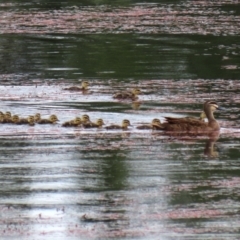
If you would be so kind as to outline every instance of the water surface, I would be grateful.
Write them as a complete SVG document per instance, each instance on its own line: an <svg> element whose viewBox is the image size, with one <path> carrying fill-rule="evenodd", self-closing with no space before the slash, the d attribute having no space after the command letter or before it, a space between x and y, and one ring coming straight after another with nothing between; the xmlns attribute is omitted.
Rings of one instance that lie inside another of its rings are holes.
<svg viewBox="0 0 240 240"><path fill-rule="evenodd" d="M25 1L3 1L1 5L0 24L0 89L1 111L8 111L25 117L39 112L45 117L55 113L60 119L59 124L48 126L0 125L0 167L1 183L0 212L1 216L0 231L2 239L167 239L239 239L239 136L239 107L240 103L239 92L239 14L237 1L163 1L159 2L127 1L77 1L60 2L50 1L31 2ZM205 137L169 136L159 132L137 130L136 126L142 123L149 123L154 117L164 121L165 116L199 116L204 100L214 99L223 109L214 113L221 126L220 136L213 138ZM111 131L61 127L61 123L87 113L92 119L103 118L106 124L119 123L125 118L129 119L132 125L128 131ZM134 88L139 87L143 92L137 103L113 100L112 96L116 91ZM83 79L90 82L89 94L67 92L63 88L80 84Z"/></svg>

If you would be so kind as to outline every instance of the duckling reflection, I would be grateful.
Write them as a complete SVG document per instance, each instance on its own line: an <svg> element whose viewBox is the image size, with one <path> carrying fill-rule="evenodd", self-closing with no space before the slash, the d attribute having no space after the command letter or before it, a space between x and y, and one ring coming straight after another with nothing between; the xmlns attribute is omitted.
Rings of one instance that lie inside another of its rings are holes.
<svg viewBox="0 0 240 240"><path fill-rule="evenodd" d="M131 103L133 104L131 106L133 110L139 110L141 106L141 102L135 101Z"/></svg>
<svg viewBox="0 0 240 240"><path fill-rule="evenodd" d="M114 99L123 100L131 100L133 101L138 99L138 95L142 93L140 89L136 88L135 88L130 91L123 91L115 93L113 96Z"/></svg>

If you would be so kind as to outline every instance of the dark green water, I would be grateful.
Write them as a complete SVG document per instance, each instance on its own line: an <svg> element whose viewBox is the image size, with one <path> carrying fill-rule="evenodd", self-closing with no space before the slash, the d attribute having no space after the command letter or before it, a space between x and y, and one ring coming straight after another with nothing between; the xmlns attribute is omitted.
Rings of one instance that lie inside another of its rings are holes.
<svg viewBox="0 0 240 240"><path fill-rule="evenodd" d="M113 1L97 1L13 1L1 1L0 6L0 111L8 111L25 117L39 112L45 117L55 113L60 121L55 125L36 125L32 127L22 125L0 124L0 217L0 239L195 239L239 239L239 205L240 190L239 160L240 86L239 75L240 57L239 33L240 25L238 3L234 1ZM149 123L154 117L164 121L165 116L199 116L204 100L214 99L223 109L214 113L221 127L220 136L214 139L206 137L181 137L167 136L160 132L142 131L135 129L140 123ZM119 123L125 118L130 120L132 125L128 131L112 131L61 127L62 122L87 114L93 119L102 118L106 124ZM113 92L138 87L144 92L139 98L139 107L128 101L117 101L112 98ZM65 87L79 84L83 80L90 81L90 94L64 92Z"/></svg>

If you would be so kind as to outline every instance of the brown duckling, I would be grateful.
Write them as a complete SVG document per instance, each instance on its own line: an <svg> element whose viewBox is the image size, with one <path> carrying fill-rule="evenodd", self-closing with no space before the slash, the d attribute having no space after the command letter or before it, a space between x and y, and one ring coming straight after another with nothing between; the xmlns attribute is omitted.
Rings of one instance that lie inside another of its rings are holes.
<svg viewBox="0 0 240 240"><path fill-rule="evenodd" d="M12 115L11 112L8 111L4 114L3 119L1 123L12 123L12 118L11 120Z"/></svg>
<svg viewBox="0 0 240 240"><path fill-rule="evenodd" d="M90 119L89 115L85 114L83 116L82 114L81 121L82 119L82 124L92 123Z"/></svg>
<svg viewBox="0 0 240 240"><path fill-rule="evenodd" d="M28 120L28 125L33 126L35 125L35 117L31 115L27 118Z"/></svg>
<svg viewBox="0 0 240 240"><path fill-rule="evenodd" d="M18 115L13 115L11 118L11 123L15 124L19 124L18 123L20 119Z"/></svg>
<svg viewBox="0 0 240 240"><path fill-rule="evenodd" d="M88 81L84 81L81 83L81 87L73 86L68 88L64 88L63 90L76 91L83 91L81 92L86 91L87 91L89 86L89 82Z"/></svg>
<svg viewBox="0 0 240 240"><path fill-rule="evenodd" d="M71 120L66 122L62 124L62 127L77 127L81 125L82 121L80 117L76 117L74 120Z"/></svg>
<svg viewBox="0 0 240 240"><path fill-rule="evenodd" d="M90 122L83 123L83 127L86 128L100 128L105 124L103 120L103 118L102 120L101 118L97 120L96 123Z"/></svg>
<svg viewBox="0 0 240 240"><path fill-rule="evenodd" d="M52 115L47 119L41 119L36 123L41 124L54 124L58 121L59 121L56 115Z"/></svg>
<svg viewBox="0 0 240 240"><path fill-rule="evenodd" d="M29 116L27 119L23 118L19 118L19 116L17 115L13 115L11 121L12 119L12 123L15 124L19 125L23 124L27 124L31 126L34 126L35 125L34 120L34 116Z"/></svg>
<svg viewBox="0 0 240 240"><path fill-rule="evenodd" d="M174 118L170 118L166 117L166 122L162 123L160 127L157 127L158 130L162 130L171 132L188 132L199 133L206 132L219 131L220 127L218 123L214 117L213 112L219 108L216 102L214 101L208 101L204 103L204 112L208 120L208 122L207 123L202 121L203 120L188 118L180 119Z"/></svg>
<svg viewBox="0 0 240 240"><path fill-rule="evenodd" d="M34 119L36 123L39 123L37 122L41 120L41 114L40 113L36 113L34 116Z"/></svg>
<svg viewBox="0 0 240 240"><path fill-rule="evenodd" d="M114 94L113 97L114 99L125 100L136 100L138 99L138 95L142 93L140 89L136 88L135 88L130 91L125 91L119 92Z"/></svg>
<svg viewBox="0 0 240 240"><path fill-rule="evenodd" d="M120 129L124 130L128 130L128 126L131 126L130 121L126 119L125 118L122 122L122 123L121 127L120 125L113 125L115 124L106 127L107 130L116 130Z"/></svg>
<svg viewBox="0 0 240 240"><path fill-rule="evenodd" d="M153 130L159 127L161 127L161 123L160 120L155 118L155 119L152 120L151 124L147 124L141 125L135 128L143 130L148 129L153 129Z"/></svg>

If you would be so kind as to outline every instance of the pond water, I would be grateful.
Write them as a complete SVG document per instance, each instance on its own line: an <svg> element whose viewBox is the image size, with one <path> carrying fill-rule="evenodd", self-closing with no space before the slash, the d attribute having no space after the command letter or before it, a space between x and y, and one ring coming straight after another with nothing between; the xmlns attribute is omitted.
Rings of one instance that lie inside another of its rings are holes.
<svg viewBox="0 0 240 240"><path fill-rule="evenodd" d="M239 79L240 59L240 16L238 1L140 1L120 0L112 2L107 0L77 1L1 1L0 6L0 89L1 111L19 115L25 117L39 112L44 118L56 113L60 121L54 125L36 125L32 127L25 125L0 124L0 183L0 233L1 239L180 239L239 239L240 177L240 128L240 83ZM187 116L199 117L204 101L210 99L216 101L222 109L214 113L221 127L219 136L212 137L174 136L165 135L161 131L141 130L135 129L139 124L148 123L155 117L163 121L166 116L180 117ZM101 117L107 125L114 123L120 124L123 119L129 119L132 125L128 131L108 131L104 129L62 128L61 123L87 113L93 121ZM111 97L116 91L139 87L143 91L137 102L115 100ZM79 84L84 80L90 81L90 89L87 94L66 91L62 89Z"/></svg>

